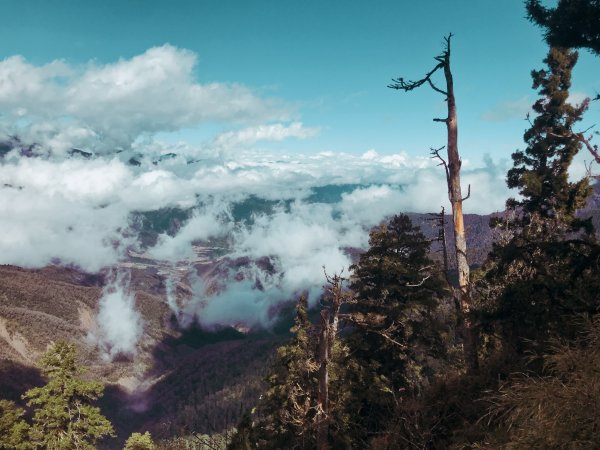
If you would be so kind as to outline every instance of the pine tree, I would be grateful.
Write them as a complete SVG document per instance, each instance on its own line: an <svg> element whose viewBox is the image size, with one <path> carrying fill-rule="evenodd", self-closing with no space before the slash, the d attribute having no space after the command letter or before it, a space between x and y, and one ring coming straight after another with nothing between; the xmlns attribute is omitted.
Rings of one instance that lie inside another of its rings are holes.
<svg viewBox="0 0 600 450"><path fill-rule="evenodd" d="M446 293L445 286L428 254L430 244L418 227L414 226L406 215L399 215L370 232L370 248L362 254L358 263L351 267L354 271L350 286L355 294L355 302L352 306L352 315L357 326L355 334L350 338L350 345L359 367L354 373L356 377L355 384L364 386L360 392L358 404L362 425L371 431L378 429L391 412L398 397L416 391L432 377L434 366L444 354L443 326L434 314L441 297Z"/></svg>
<svg viewBox="0 0 600 450"><path fill-rule="evenodd" d="M577 314L594 313L598 306L597 291L600 282L596 274L598 270L598 247L592 235L591 221L576 217L577 209L583 207L590 190L587 178L570 183L568 171L573 158L581 147L581 140L573 128L587 108L588 101L574 107L568 101L572 70L577 60L577 53L563 48L551 48L545 61L549 69L532 72L534 90L539 88L540 98L532 107L536 115L525 135L526 150L513 153L514 167L508 171L507 185L518 189L522 199L509 199L507 206L516 218L506 225L512 235L508 242L495 245L488 266L486 279L490 286L492 311L490 319L501 322L505 339L518 353L533 345L542 344L556 334L569 335L574 329L569 325Z"/></svg>
<svg viewBox="0 0 600 450"><path fill-rule="evenodd" d="M156 450L156 446L150 434L147 430L144 434L134 432L128 439L123 450Z"/></svg>
<svg viewBox="0 0 600 450"><path fill-rule="evenodd" d="M508 171L507 182L509 188L518 188L523 200L509 199L508 206L512 208L518 207L522 209L522 226L531 221L532 215L537 214L542 220L555 219L571 227L581 225L575 218L576 210L584 206L587 198L591 192L587 177L574 183L568 181L568 170L574 157L581 148L581 142L572 127L580 120L588 105L588 99L574 107L568 100L572 69L576 64L578 56L576 52L563 48L551 48L545 60L549 70L532 70L533 88L538 89L541 97L532 105L536 116L523 137L528 147L523 151L517 151L512 156L514 167Z"/></svg>
<svg viewBox="0 0 600 450"><path fill-rule="evenodd" d="M104 388L100 383L78 379L77 376L84 370L76 364L76 345L63 342L57 342L49 348L40 361L40 368L48 380L47 385L31 389L24 394L23 398L28 400L27 404L35 409L32 426L29 433L31 444L51 450L84 449L93 450L96 442L106 436L114 436L112 425L101 413L99 408L91 406L92 402L102 396Z"/></svg>
<svg viewBox="0 0 600 450"><path fill-rule="evenodd" d="M361 255L359 262L350 268L354 271L350 286L355 294L355 303L352 307L354 316L359 320L363 317L368 327L363 328L369 348L366 353L380 359L383 368L388 366L387 375L394 377L396 385L408 386L427 376L427 369L423 366L416 368L427 358L418 356L426 348L426 355L441 351L440 344L432 314L444 292L444 285L434 264L428 257L429 242L418 227L414 226L407 215L396 215L386 224L381 225L370 233L369 249ZM405 370L412 364L414 369Z"/></svg>
<svg viewBox="0 0 600 450"><path fill-rule="evenodd" d="M24 410L16 406L14 402L7 400L0 400L0 449L25 450L34 448L28 441L27 435L30 427L22 418L24 414Z"/></svg>
<svg viewBox="0 0 600 450"><path fill-rule="evenodd" d="M315 401L318 366L314 357L315 352L314 343L311 337L311 324L308 317L308 307L307 300L304 296L299 299L297 306L297 314L294 325L290 331L295 334L289 343L278 348L276 356L267 379L268 387L257 409L258 422L257 426L258 434L257 439L262 443L259 448L311 448L315 445L313 423L315 415Z"/></svg>
<svg viewBox="0 0 600 450"><path fill-rule="evenodd" d="M600 0L559 0L555 8L546 8L540 0L526 0L527 13L530 20L539 26L545 28L545 38L549 45L558 47L587 48L600 56Z"/></svg>

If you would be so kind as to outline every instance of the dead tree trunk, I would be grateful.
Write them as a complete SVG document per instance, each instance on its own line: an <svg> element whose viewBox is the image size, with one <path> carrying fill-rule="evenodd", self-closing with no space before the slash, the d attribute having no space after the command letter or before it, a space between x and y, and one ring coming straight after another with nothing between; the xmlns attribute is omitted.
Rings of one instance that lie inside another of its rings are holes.
<svg viewBox="0 0 600 450"><path fill-rule="evenodd" d="M467 249L462 207L462 203L470 194L470 186L466 197L462 197L460 177L461 160L458 151L458 136L457 115L453 81L450 65L451 45L451 33L445 40L446 47L442 54L434 58L439 63L419 81L406 81L402 78L395 79L388 87L399 90L410 91L426 83L433 89L446 97L448 116L444 118L435 118L434 121L446 123L447 129L447 162L439 154L440 149L432 149L433 156L439 159L444 167L446 172L449 199L452 207L454 228L455 247L454 251L458 276L458 288L451 286L456 300L460 307L465 365L470 373L477 370L478 366L477 345L476 333L470 315L472 302L470 294L469 277L470 273L467 257ZM439 69L443 70L446 83L446 90L438 88L431 79L432 75Z"/></svg>
<svg viewBox="0 0 600 450"><path fill-rule="evenodd" d="M460 175L461 160L458 151L458 137L457 116L452 74L450 68L450 35L447 39L447 54L444 72L447 84L447 102L448 116L446 120L448 139L447 143L448 159L448 178L449 198L452 206L454 227L456 266L458 274L459 293L458 298L461 307L462 317L464 356L467 369L471 372L475 371L478 366L477 344L475 332L470 315L472 302L470 295L469 277L470 273L467 257L467 248L462 207L463 199L461 190ZM470 195L470 188L466 198Z"/></svg>
<svg viewBox="0 0 600 450"><path fill-rule="evenodd" d="M320 364L318 376L317 417L317 446L318 450L326 450L328 447L329 421L329 397L328 386L329 380L328 367L330 351L329 346L330 339L329 332L329 310L321 310L320 328L318 348L318 359Z"/></svg>
<svg viewBox="0 0 600 450"><path fill-rule="evenodd" d="M322 310L320 314L320 327L318 344L317 348L319 365L317 405L317 450L325 450L329 448L329 429L330 421L329 398L329 365L335 340L337 336L339 325L341 305L346 301L343 290L343 284L345 280L341 275L334 274L331 278L325 272L325 277L328 283L326 287L327 294L327 298L329 305Z"/></svg>

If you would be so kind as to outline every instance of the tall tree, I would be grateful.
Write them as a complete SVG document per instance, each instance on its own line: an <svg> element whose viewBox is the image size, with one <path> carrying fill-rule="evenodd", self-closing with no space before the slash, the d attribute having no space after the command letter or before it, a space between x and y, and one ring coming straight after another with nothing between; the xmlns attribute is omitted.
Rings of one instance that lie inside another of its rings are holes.
<svg viewBox="0 0 600 450"><path fill-rule="evenodd" d="M597 290L600 282L597 278L599 249L592 234L591 221L576 216L577 209L583 207L590 190L587 177L575 182L569 181L569 166L582 144L573 127L581 118L588 105L587 101L575 106L568 101L572 70L577 60L577 53L565 48L551 48L545 60L548 69L532 71L533 87L539 90L540 97L533 106L535 116L524 136L527 148L513 153L513 167L508 171L507 186L519 189L520 199L509 199L506 204L516 218L505 225L512 236L506 243L495 245L489 263L490 267L486 276L496 287L493 296L495 304L494 318L501 323L506 341L520 353L533 345L542 345L551 337L557 335L568 336L577 329L572 327L573 318L582 313L594 314L598 307Z"/></svg>
<svg viewBox="0 0 600 450"><path fill-rule="evenodd" d="M341 273L330 276L325 271L325 276L327 283L324 287L325 291L321 304L320 319L317 347L317 360L319 364L317 398L317 413L316 418L317 436L317 450L325 450L332 448L354 448L350 434L347 410L347 406L351 387L348 381L348 376L351 371L351 364L348 358L348 348L339 336L340 322L349 316L341 314L342 307L350 301L350 294L344 285L347 281Z"/></svg>
<svg viewBox="0 0 600 450"><path fill-rule="evenodd" d="M306 297L302 296L298 302L295 323L291 330L294 336L289 343L278 348L277 353L267 377L268 388L257 408L257 438L260 448L284 448L287 444L291 448L312 448L316 445L314 427L318 365L315 358L315 346L312 337L312 326L308 318L308 306Z"/></svg>
<svg viewBox="0 0 600 450"><path fill-rule="evenodd" d="M467 258L467 249L462 206L464 200L469 197L470 191L464 199L461 188L460 175L461 161L458 150L458 131L456 102L454 92L454 83L450 65L451 59L451 33L445 39L445 50L435 58L437 65L418 81L406 81L401 77L392 80L393 82L387 87L408 92L427 83L433 90L443 95L447 104L447 118L434 118L433 121L445 123L447 128L447 161L440 156L439 150L432 150L434 156L440 160L445 169L448 188L448 193L453 212L454 234L455 247L454 252L458 277L458 287L455 291L456 300L460 307L465 363L469 372L474 372L478 366L478 356L476 331L471 318L472 303L469 280L470 270ZM438 87L431 78L439 70L443 72L446 84L445 90Z"/></svg>
<svg viewBox="0 0 600 450"><path fill-rule="evenodd" d="M587 48L600 57L600 0L560 0L555 8L547 8L538 0L525 0L529 20L545 29L545 39L551 47L574 48ZM587 149L596 162L600 165L600 152L597 145L591 145L591 136L587 138L583 132L573 133ZM600 94L597 94L594 100L600 100Z"/></svg>
<svg viewBox="0 0 600 450"><path fill-rule="evenodd" d="M353 323L357 324L362 335L361 342L371 344L367 354L372 358L379 357L382 368L389 365L386 376L394 375L396 387L405 387L418 384L420 379L427 376L427 368L422 366L416 372L406 369L410 362L416 363L420 355L429 355L440 351L435 321L432 316L440 298L446 293L439 271L428 256L430 242L408 216L401 214L393 217L387 222L372 230L370 234L369 248L351 268L353 272L350 285L354 293L354 300L351 306Z"/></svg>
<svg viewBox="0 0 600 450"><path fill-rule="evenodd" d="M519 207L522 211L522 219L528 222L533 214L539 215L541 219L560 218L562 222L576 223L575 213L577 209L582 207L591 191L586 177L575 183L569 181L568 171L574 157L581 148L581 142L572 127L581 119L589 104L588 98L575 107L568 101L572 70L578 60L578 53L565 48L552 47L544 61L548 65L548 70L532 70L533 88L539 90L540 98L533 104L533 110L536 116L530 123L531 127L525 132L524 137L527 147L524 151L517 151L512 155L513 167L508 171L507 182L509 188L518 188L521 200L510 199L507 204L510 208Z"/></svg>
<svg viewBox="0 0 600 450"><path fill-rule="evenodd" d="M406 215L398 215L370 232L369 248L354 266L350 286L354 293L354 302L350 305L351 311L349 315L356 331L349 337L349 344L359 367L355 376L362 377L359 383L364 386L356 394L361 425L373 432L385 422L402 393L413 395L431 379L440 358L444 353L443 326L435 317L439 301L447 292L439 270L428 256L430 242Z"/></svg>
<svg viewBox="0 0 600 450"><path fill-rule="evenodd" d="M545 38L550 46L573 48L587 48L596 54L600 56L600 0L559 0L555 8L544 7L541 0L525 0L528 17L532 22L545 29Z"/></svg>
<svg viewBox="0 0 600 450"><path fill-rule="evenodd" d="M90 404L102 396L104 388L102 384L77 378L84 370L76 362L76 345L63 342L57 342L49 348L40 361L40 368L48 380L47 385L31 389L24 394L23 398L28 400L27 404L35 409L32 426L29 434L30 440L35 446L52 450L83 449L95 449L95 443L106 436L114 436L112 425L101 413L99 409Z"/></svg>

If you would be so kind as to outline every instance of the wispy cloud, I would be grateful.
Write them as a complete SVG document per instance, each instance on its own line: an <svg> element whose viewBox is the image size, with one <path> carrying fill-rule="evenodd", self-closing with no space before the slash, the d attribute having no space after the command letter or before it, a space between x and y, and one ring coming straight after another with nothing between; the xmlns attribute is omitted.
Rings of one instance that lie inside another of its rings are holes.
<svg viewBox="0 0 600 450"><path fill-rule="evenodd" d="M222 148L228 150L233 148L246 147L260 141L281 141L290 138L304 139L316 136L319 132L319 128L305 128L301 122L294 122L288 125L280 123L254 126L235 131L229 131L221 134L216 137L214 143L218 148Z"/></svg>
<svg viewBox="0 0 600 450"><path fill-rule="evenodd" d="M527 96L514 100L506 101L498 104L488 111L484 112L481 116L482 120L493 122L501 122L516 119L524 119L531 110L532 100Z"/></svg>

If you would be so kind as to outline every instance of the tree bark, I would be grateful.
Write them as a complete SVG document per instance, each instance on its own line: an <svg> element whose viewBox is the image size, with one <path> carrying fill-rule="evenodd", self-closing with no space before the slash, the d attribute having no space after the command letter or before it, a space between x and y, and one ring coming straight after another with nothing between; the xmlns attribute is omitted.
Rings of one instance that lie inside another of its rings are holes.
<svg viewBox="0 0 600 450"><path fill-rule="evenodd" d="M450 38L447 39L448 46L445 61L443 66L447 89L447 102L448 116L445 122L447 126L448 179L449 199L451 203L453 215L455 246L456 266L458 273L458 288L457 293L461 311L464 357L467 370L472 373L478 369L478 360L475 330L469 316L472 304L469 281L470 271L467 258L467 248L462 207L463 199L461 189L460 175L461 161L458 151L458 132L456 103L454 93L453 79L450 66Z"/></svg>
<svg viewBox="0 0 600 450"><path fill-rule="evenodd" d="M329 310L325 309L321 311L319 343L318 349L320 366L318 377L317 416L317 450L327 450L329 447L328 441L329 427L329 415L328 368L330 349L329 323L330 319Z"/></svg>

